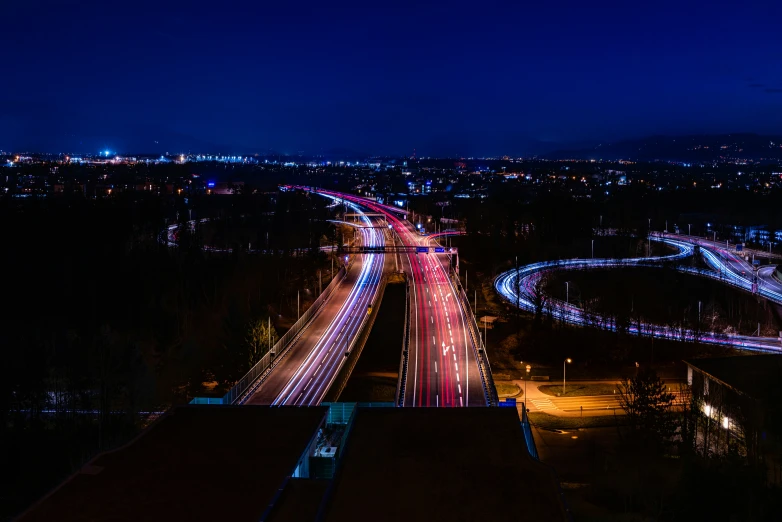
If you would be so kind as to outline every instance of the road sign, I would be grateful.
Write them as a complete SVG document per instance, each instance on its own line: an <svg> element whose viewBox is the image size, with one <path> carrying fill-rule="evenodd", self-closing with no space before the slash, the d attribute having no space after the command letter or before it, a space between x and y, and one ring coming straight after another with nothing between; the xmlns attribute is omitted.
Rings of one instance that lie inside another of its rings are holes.
<svg viewBox="0 0 782 522"><path fill-rule="evenodd" d="M435 253L443 253L445 252L445 248L443 247L435 247Z"/></svg>
<svg viewBox="0 0 782 522"><path fill-rule="evenodd" d="M756 266L759 266L760 264L760 260L754 259L756 260L753 260L752 264Z"/></svg>
<svg viewBox="0 0 782 522"><path fill-rule="evenodd" d="M429 247L417 247L416 250L417 253L428 253L429 251Z"/></svg>
<svg viewBox="0 0 782 522"><path fill-rule="evenodd" d="M741 244L736 244L736 251L742 251L743 249L743 245Z"/></svg>

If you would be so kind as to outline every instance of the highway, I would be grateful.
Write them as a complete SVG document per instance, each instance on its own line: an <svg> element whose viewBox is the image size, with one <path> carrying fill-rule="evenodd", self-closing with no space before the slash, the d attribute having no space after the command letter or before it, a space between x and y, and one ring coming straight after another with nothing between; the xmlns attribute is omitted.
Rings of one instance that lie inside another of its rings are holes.
<svg viewBox="0 0 782 522"><path fill-rule="evenodd" d="M677 261L693 254L694 248L692 239L659 234L651 236L652 240L665 243L677 249L675 255L620 259L576 259L535 263L499 275L495 280L495 290L508 302L530 312L536 311L533 296L536 291L536 285L547 272L555 270L633 266L657 266L664 261ZM641 334L661 338L676 340L694 341L731 346L751 351L768 352L782 352L782 343L779 338L716 333L712 332L699 332L646 323L640 323ZM752 292L752 278L741 272L746 262L728 253L720 254L713 245L699 244L704 259L715 270L707 270L678 266L678 270L720 281ZM572 324L581 325L595 324L603 318L585 313L582 309L556 299L546 298L552 305L552 316ZM778 304L782 303L782 296L772 288L761 285L758 291L761 295ZM627 329L631 333L638 333L639 325L633 324ZM609 323L600 326L614 331L617 325Z"/></svg>
<svg viewBox="0 0 782 522"><path fill-rule="evenodd" d="M748 291L753 291L753 267L750 260L745 260L739 252L722 242L717 242L694 236L668 234L664 236L699 245L709 266L719 274L721 278L729 279L732 284ZM758 270L758 293L778 304L782 304L782 282L773 277L775 266L766 265ZM744 254L751 259L757 254L758 258L766 253L753 251Z"/></svg>
<svg viewBox="0 0 782 522"><path fill-rule="evenodd" d="M405 398L405 406L485 406L487 402L484 394L471 339L468 333L467 319L455 296L455 290L448 275L450 259L444 254L406 254L406 264L413 276L412 283L413 307L415 318L412 322L409 369L413 373L408 375L408 389ZM407 221L396 225L399 236L404 245L427 245L429 238L419 235Z"/></svg>
<svg viewBox="0 0 782 522"><path fill-rule="evenodd" d="M449 277L449 257L445 254L421 254L401 255L402 269L409 275L411 283L410 337L408 371L403 406L446 407L487 406L487 400L477 362L475 349L468 331L468 320L455 297L455 289ZM373 211L384 214L402 245L410 247L427 245L428 238L417 233L411 223L396 216L401 210L366 199L346 194L314 189L319 193L341 198L356 203Z"/></svg>
<svg viewBox="0 0 782 522"><path fill-rule="evenodd" d="M374 303L377 291L387 260L380 254L361 254L356 256L348 274L332 294L282 361L271 372L261 385L254 390L243 403L248 404L294 405L303 406L320 404L345 361L346 356L368 317L368 306ZM386 233L380 228L370 228L372 223L357 205L350 203L351 210L362 215L360 220L366 228L359 228L363 244L369 246L384 245Z"/></svg>

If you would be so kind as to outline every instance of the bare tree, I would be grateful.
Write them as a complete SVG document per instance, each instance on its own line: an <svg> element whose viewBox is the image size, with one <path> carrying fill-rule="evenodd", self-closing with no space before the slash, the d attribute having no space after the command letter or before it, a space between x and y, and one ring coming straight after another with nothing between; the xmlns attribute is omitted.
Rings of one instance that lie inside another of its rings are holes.
<svg viewBox="0 0 782 522"><path fill-rule="evenodd" d="M532 302L534 309L534 321L536 326L541 326L544 309L548 301L548 297L545 292L548 280L547 276L543 275L536 279L529 294L530 301Z"/></svg>
<svg viewBox="0 0 782 522"><path fill-rule="evenodd" d="M269 322L259 318L248 324L245 340L247 358L250 368L255 364L268 352L270 347L277 341L278 337L273 326L269 327Z"/></svg>

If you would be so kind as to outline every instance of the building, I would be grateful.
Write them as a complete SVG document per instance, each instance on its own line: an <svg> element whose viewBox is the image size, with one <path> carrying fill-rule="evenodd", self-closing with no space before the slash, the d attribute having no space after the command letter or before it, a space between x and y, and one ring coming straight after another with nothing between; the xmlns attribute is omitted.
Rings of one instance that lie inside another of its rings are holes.
<svg viewBox="0 0 782 522"><path fill-rule="evenodd" d="M782 389L778 386L782 379L782 355L753 355L696 359L685 362L687 366L687 381L692 392L692 406L699 414L699 419L695 424L695 444L709 454L722 454L733 452L745 457L748 463L766 470L768 484L782 485Z"/></svg>
<svg viewBox="0 0 782 522"><path fill-rule="evenodd" d="M530 455L516 408L394 408L392 403L331 403L311 408L252 406L196 405L174 408L127 446L100 455L18 518L21 522L104 520L284 522L288 521L483 520L509 520L564 521L570 518L553 471Z"/></svg>

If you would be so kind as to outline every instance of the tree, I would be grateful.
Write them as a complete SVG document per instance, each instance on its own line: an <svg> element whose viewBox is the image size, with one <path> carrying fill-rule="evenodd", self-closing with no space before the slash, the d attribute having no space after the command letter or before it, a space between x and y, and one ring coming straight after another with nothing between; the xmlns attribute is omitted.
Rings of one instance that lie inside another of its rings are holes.
<svg viewBox="0 0 782 522"><path fill-rule="evenodd" d="M628 417L631 429L643 439L649 442L667 443L673 435L676 427L674 422L669 413L671 409L675 396L667 391L667 387L653 369L645 367L640 369L635 377L629 378L624 378L619 386L619 396L620 404Z"/></svg>
<svg viewBox="0 0 782 522"><path fill-rule="evenodd" d="M529 293L529 297L534 307L534 326L540 326L542 322L543 314L544 309L548 301L548 298L545 292L548 280L546 276L542 276L536 279L530 292Z"/></svg>
<svg viewBox="0 0 782 522"><path fill-rule="evenodd" d="M278 339L277 334L273 326L270 325L270 321L259 318L249 322L246 334L245 341L247 360L249 364L248 369L254 365L265 355Z"/></svg>

